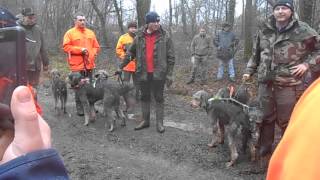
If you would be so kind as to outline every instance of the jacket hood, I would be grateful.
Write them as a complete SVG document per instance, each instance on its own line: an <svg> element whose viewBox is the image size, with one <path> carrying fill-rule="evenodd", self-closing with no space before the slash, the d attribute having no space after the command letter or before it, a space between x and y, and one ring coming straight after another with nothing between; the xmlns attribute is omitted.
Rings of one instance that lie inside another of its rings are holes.
<svg viewBox="0 0 320 180"><path fill-rule="evenodd" d="M277 31L276 25L276 21L274 15L272 15L268 17L266 22L264 23L264 27L268 29L270 29L274 31ZM298 21L294 16L292 16L290 21L289 23L282 32L288 31L290 29L299 22Z"/></svg>

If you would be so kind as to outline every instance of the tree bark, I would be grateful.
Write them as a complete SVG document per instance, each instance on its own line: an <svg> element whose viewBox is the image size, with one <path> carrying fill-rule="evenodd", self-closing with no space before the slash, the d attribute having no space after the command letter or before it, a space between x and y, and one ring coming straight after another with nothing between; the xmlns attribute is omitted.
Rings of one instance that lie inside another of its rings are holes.
<svg viewBox="0 0 320 180"><path fill-rule="evenodd" d="M314 23L313 25L313 10L315 9L312 7L316 5L315 0L300 0L299 3L299 12L300 16L299 16L301 21L303 21L307 23L311 26L313 27Z"/></svg>
<svg viewBox="0 0 320 180"><path fill-rule="evenodd" d="M172 0L169 0L169 33L171 37L172 35L172 23L173 25L172 21L173 17L172 10Z"/></svg>
<svg viewBox="0 0 320 180"><path fill-rule="evenodd" d="M182 13L181 21L182 19L183 31L184 35L186 36L188 35L187 30L187 22L186 13L185 4L185 0L181 0L180 3L181 1L181 13L182 11L181 15Z"/></svg>
<svg viewBox="0 0 320 180"><path fill-rule="evenodd" d="M228 11L227 22L231 24L232 25L234 24L234 20L235 10L236 1L234 0L229 0L228 9Z"/></svg>
<svg viewBox="0 0 320 180"><path fill-rule="evenodd" d="M147 14L150 10L151 0L136 0L136 7L138 19L138 26L140 27L146 24L145 22L145 18L146 12Z"/></svg>
<svg viewBox="0 0 320 180"><path fill-rule="evenodd" d="M252 0L246 0L245 13L245 40L244 55L244 59L247 60L249 59L252 53L252 19Z"/></svg>
<svg viewBox="0 0 320 180"><path fill-rule="evenodd" d="M95 0L92 0L90 1L93 8L97 14L98 17L100 21L101 27L101 31L103 40L106 45L108 41L107 35L106 22L106 20L103 14L100 10L95 2Z"/></svg>
<svg viewBox="0 0 320 180"><path fill-rule="evenodd" d="M123 25L122 12L121 14L122 10L122 7L119 8L117 0L113 0L114 7L117 15L118 24L121 34L124 34L124 29Z"/></svg>

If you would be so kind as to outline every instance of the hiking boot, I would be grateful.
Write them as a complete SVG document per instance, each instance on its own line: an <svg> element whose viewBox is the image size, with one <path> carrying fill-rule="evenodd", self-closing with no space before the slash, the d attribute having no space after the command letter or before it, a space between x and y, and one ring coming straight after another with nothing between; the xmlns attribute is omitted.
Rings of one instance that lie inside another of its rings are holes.
<svg viewBox="0 0 320 180"><path fill-rule="evenodd" d="M141 102L142 116L143 120L139 125L134 128L134 130L140 130L146 128L148 128L150 125L150 102Z"/></svg>
<svg viewBox="0 0 320 180"><path fill-rule="evenodd" d="M165 129L163 125L164 113L164 104L162 103L157 103L156 106L156 123L157 131L160 133L164 133Z"/></svg>

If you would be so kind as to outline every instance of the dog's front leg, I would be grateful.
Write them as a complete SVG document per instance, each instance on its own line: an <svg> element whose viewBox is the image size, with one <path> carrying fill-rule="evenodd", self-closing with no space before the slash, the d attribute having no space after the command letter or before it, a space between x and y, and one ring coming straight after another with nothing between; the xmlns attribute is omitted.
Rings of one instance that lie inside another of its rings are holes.
<svg viewBox="0 0 320 180"><path fill-rule="evenodd" d="M208 144L209 147L215 147L219 144L223 144L224 142L224 126L218 119L216 123L215 127L216 125L217 130L216 131L214 127L211 129L213 130L212 133L212 138L211 143Z"/></svg>
<svg viewBox="0 0 320 180"><path fill-rule="evenodd" d="M114 109L116 110L115 111L117 115L117 118L121 118L122 122L121 120L121 126L126 126L126 116L122 110L118 107Z"/></svg>
<svg viewBox="0 0 320 180"><path fill-rule="evenodd" d="M90 110L89 103L86 97L87 96L80 96L80 100L83 107L84 113L85 121L84 125L87 126L89 124L90 116Z"/></svg>
<svg viewBox="0 0 320 180"><path fill-rule="evenodd" d="M90 121L93 122L94 122L96 118L96 112L94 106L94 104L91 104L89 105L90 109L91 116Z"/></svg>
<svg viewBox="0 0 320 180"><path fill-rule="evenodd" d="M109 126L109 127L108 131L110 132L114 131L115 127L115 119L112 115L112 109L110 107L106 106L104 106L104 115L107 121L107 123Z"/></svg>

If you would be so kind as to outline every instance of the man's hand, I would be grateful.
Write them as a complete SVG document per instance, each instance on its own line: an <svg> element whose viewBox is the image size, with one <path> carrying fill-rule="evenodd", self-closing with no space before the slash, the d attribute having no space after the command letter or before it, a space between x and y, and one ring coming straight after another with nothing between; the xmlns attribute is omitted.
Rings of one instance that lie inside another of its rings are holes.
<svg viewBox="0 0 320 180"><path fill-rule="evenodd" d="M309 69L309 65L306 63L302 63L300 64L299 64L290 68L291 74L295 76L300 77Z"/></svg>
<svg viewBox="0 0 320 180"><path fill-rule="evenodd" d="M18 157L34 151L43 149L47 149L51 147L51 131L48 125L37 112L30 90L24 86L18 86L14 91L12 95L11 104L11 110L14 120L14 137L12 142L8 142L7 148L3 149L4 154L0 162L1 164L9 161ZM7 140L2 138L1 138L1 140Z"/></svg>
<svg viewBox="0 0 320 180"><path fill-rule="evenodd" d="M245 82L249 80L251 76L249 75L251 74L243 74L242 79L243 82Z"/></svg>
<svg viewBox="0 0 320 180"><path fill-rule="evenodd" d="M88 48L83 48L82 47L81 52L83 56L88 56L89 54L88 50L86 49Z"/></svg>

